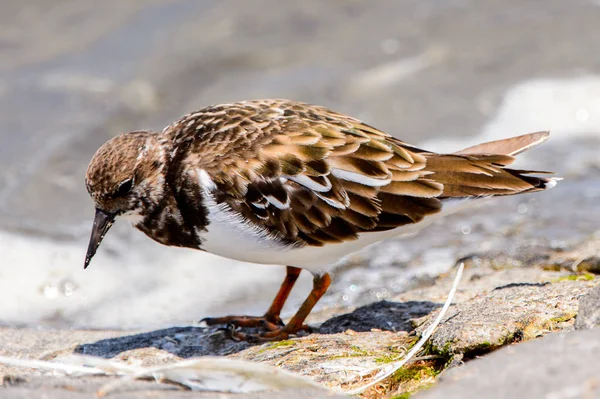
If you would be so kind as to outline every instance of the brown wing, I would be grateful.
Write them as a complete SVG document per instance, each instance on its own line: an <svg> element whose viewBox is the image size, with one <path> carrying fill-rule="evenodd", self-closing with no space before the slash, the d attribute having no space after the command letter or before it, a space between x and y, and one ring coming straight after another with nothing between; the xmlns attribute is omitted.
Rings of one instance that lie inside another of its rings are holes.
<svg viewBox="0 0 600 399"><path fill-rule="evenodd" d="M488 195L491 190L524 190L510 179L508 187L490 185L486 177L507 174L500 166L513 160L511 156L439 155L420 150L356 120L320 107L283 100L264 100L212 107L187 116L174 125L176 143L189 142L189 157L197 157L196 166L205 169L218 187L214 193L218 202L225 203L251 221L292 244L319 246L328 243L356 239L359 233L386 230L417 222L441 209L441 197ZM453 186L463 177L475 175L475 184L485 175L482 193L470 188L461 191ZM530 189L531 184L520 180ZM446 182L451 189L444 189Z"/></svg>

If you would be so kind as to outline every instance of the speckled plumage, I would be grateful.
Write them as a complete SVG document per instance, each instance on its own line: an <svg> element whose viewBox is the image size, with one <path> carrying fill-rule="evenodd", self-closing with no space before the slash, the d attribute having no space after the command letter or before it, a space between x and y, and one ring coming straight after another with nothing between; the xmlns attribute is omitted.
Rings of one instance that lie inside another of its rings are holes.
<svg viewBox="0 0 600 399"><path fill-rule="evenodd" d="M357 120L322 107L286 100L257 100L208 107L183 117L160 132L132 132L114 138L100 148L91 161L86 178L87 187L96 205L110 221L122 214L134 218L136 227L153 239L164 244L201 249L238 259L262 263L282 263L324 274L331 260L355 251L377 240L402 233L403 226L416 224L441 210L447 199L516 194L541 190L556 183L553 179L530 176L533 172L507 169L516 154L545 140L549 134L542 132L472 147L454 154L440 155L414 147ZM229 238L238 244L238 248L219 242ZM95 244L86 261L86 266L96 249ZM299 250L308 247L321 250ZM102 238L108 227L97 237Z"/></svg>

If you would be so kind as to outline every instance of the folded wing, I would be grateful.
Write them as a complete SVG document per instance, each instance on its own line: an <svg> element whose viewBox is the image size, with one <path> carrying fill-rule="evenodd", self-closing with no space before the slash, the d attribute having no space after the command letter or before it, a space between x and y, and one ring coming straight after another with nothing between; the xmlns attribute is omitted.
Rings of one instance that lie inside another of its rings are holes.
<svg viewBox="0 0 600 399"><path fill-rule="evenodd" d="M530 172L505 168L514 160L514 155L545 140L547 133L537 133L471 147L454 154L442 155L418 149L354 119L316 106L280 100L266 100L234 104L209 110L211 114L210 122L196 129L192 151L200 154L198 166L207 171L217 186L213 194L218 202L226 204L258 227L263 228L291 245L309 245L318 246L355 239L362 233L387 230L417 222L440 210L445 199L478 196L507 195L544 189L553 179L530 176Z"/></svg>

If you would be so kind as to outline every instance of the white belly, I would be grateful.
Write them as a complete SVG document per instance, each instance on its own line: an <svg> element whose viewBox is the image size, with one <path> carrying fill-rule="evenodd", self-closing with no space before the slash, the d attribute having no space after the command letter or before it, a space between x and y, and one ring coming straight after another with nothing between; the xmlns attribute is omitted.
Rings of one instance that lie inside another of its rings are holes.
<svg viewBox="0 0 600 399"><path fill-rule="evenodd" d="M378 241L401 234L400 229L391 231L361 234L357 240L335 244L327 244L322 247L313 247L309 246L299 247L290 246L282 244L266 234L258 234L253 227L241 224L221 223L212 221L206 231L199 231L198 235L202 243L201 248L213 254L233 259L252 263L282 265L299 267L315 273L328 271L344 257Z"/></svg>
<svg viewBox="0 0 600 399"><path fill-rule="evenodd" d="M313 273L327 272L346 256L377 242L396 236L414 233L434 221L448 214L456 211L469 202L469 200L454 200L445 203L441 212L427 217L422 221L416 224L402 226L392 230L381 232L369 232L360 234L358 239L341 243L326 244L322 247L296 247L283 244L267 231L249 222L233 211L225 203L217 204L210 192L212 182L203 170L199 170L199 179L205 188L204 205L208 212L207 218L210 222L205 229L196 231L202 249L210 253L228 258L251 263L293 266L309 270Z"/></svg>
<svg viewBox="0 0 600 399"><path fill-rule="evenodd" d="M458 206L445 206L443 210L437 214L429 216L419 223L400 227L392 230L381 232L369 232L360 234L358 239L341 243L334 243L319 247L306 246L302 247L296 247L285 245L279 242L265 231L245 221L231 211L225 208L224 204L212 206L208 206L210 223L205 231L197 231L203 249L213 254L233 259L252 263L294 266L309 270L314 273L327 272L346 256L351 254L377 242L394 237L415 233L432 222L444 216L457 210Z"/></svg>

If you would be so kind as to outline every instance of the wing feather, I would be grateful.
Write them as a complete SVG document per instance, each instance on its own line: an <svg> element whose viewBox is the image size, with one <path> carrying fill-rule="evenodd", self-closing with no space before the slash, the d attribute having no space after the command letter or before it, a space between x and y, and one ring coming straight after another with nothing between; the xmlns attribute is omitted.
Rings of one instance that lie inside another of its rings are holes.
<svg viewBox="0 0 600 399"><path fill-rule="evenodd" d="M443 198L509 194L542 188L541 180L504 167L512 162L522 139L499 154L476 154L477 145L456 154L441 155L425 151L405 143L355 119L317 106L283 100L258 100L254 101L210 107L185 117L171 127L175 143L188 142L188 162L208 173L215 184L215 198L257 225L293 245L322 245L356 239L360 233L393 229L406 224L417 223L427 216L440 211ZM485 144L482 149L494 148L492 144Z"/></svg>

